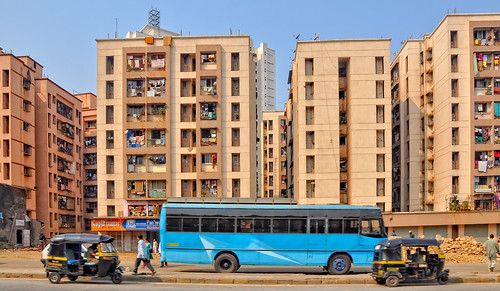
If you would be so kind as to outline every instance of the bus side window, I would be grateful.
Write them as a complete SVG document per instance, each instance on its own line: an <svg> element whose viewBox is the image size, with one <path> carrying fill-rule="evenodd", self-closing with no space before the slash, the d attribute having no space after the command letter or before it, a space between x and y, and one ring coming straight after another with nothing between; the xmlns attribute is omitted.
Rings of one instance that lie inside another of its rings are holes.
<svg viewBox="0 0 500 291"><path fill-rule="evenodd" d="M252 231L252 219L237 219L237 232L246 233L251 233Z"/></svg>
<svg viewBox="0 0 500 291"><path fill-rule="evenodd" d="M345 219L344 222L343 233L352 234L359 234L359 220L355 219Z"/></svg>
<svg viewBox="0 0 500 291"><path fill-rule="evenodd" d="M382 234L382 232L380 222L379 220L371 220L372 233L375 234Z"/></svg>
<svg viewBox="0 0 500 291"><path fill-rule="evenodd" d="M273 219L273 233L288 233L289 231L288 222L290 221L287 219Z"/></svg>
<svg viewBox="0 0 500 291"><path fill-rule="evenodd" d="M270 233L271 227L271 219L254 219L254 232L257 233Z"/></svg>
<svg viewBox="0 0 500 291"><path fill-rule="evenodd" d="M306 233L307 227L307 219L290 219L290 233Z"/></svg>
<svg viewBox="0 0 500 291"><path fill-rule="evenodd" d="M166 220L166 231L180 232L181 230L181 218L173 217L167 217Z"/></svg>
<svg viewBox="0 0 500 291"><path fill-rule="evenodd" d="M201 231L204 232L217 232L217 218L202 218L201 221Z"/></svg>
<svg viewBox="0 0 500 291"><path fill-rule="evenodd" d="M362 220L361 223L361 234L370 234L371 232L370 222L367 220Z"/></svg>
<svg viewBox="0 0 500 291"><path fill-rule="evenodd" d="M341 234L342 232L342 220L340 219L329 219L328 222L328 233L335 234Z"/></svg>
<svg viewBox="0 0 500 291"><path fill-rule="evenodd" d="M185 232L199 232L199 218L183 218L182 231Z"/></svg>
<svg viewBox="0 0 500 291"><path fill-rule="evenodd" d="M235 231L234 227L235 225L235 219L233 218L218 218L218 230L216 231L221 232L230 233Z"/></svg>
<svg viewBox="0 0 500 291"><path fill-rule="evenodd" d="M324 234L325 232L325 220L323 219L310 219L310 226L309 233L314 234Z"/></svg>

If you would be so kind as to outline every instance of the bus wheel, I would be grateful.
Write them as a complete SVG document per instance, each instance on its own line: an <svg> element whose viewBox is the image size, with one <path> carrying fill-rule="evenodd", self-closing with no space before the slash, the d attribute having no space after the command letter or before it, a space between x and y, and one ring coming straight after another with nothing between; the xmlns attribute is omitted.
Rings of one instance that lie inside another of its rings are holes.
<svg viewBox="0 0 500 291"><path fill-rule="evenodd" d="M336 254L330 258L327 268L329 273L333 275L340 275L348 273L351 267L351 261L347 255L343 254Z"/></svg>
<svg viewBox="0 0 500 291"><path fill-rule="evenodd" d="M222 254L218 256L215 260L214 267L216 272L221 273L233 273L238 269L238 265L239 265L237 260L233 255L229 254L225 253L227 254Z"/></svg>

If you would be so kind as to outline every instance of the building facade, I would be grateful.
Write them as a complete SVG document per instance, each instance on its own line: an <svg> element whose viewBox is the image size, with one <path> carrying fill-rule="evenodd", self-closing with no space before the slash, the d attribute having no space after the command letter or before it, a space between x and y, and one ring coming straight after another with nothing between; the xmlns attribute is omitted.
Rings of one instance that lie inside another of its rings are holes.
<svg viewBox="0 0 500 291"><path fill-rule="evenodd" d="M85 231L91 231L91 219L97 217L97 144L97 96L91 93L84 93L74 95L82 101L82 128L83 134L82 157L83 172L84 176L83 181L83 203L84 227Z"/></svg>
<svg viewBox="0 0 500 291"><path fill-rule="evenodd" d="M135 230L157 230L157 221L161 204L171 198L181 198L199 200L210 198L256 198L256 166L253 161L256 156L255 142L256 138L255 64L251 50L252 42L249 36L234 35L230 36L189 36L143 37L97 40L97 125L98 217L109 219L127 219L127 223L148 221L156 227ZM133 232L118 235L125 250L136 247ZM157 235L154 231L146 234L151 237ZM104 229L93 225L94 231ZM99 220L104 223L110 220Z"/></svg>
<svg viewBox="0 0 500 291"><path fill-rule="evenodd" d="M1 117L1 143L0 148L2 153L0 157L0 183L22 189L26 192L26 209L28 217L37 219L35 156L35 98L36 94L35 79L41 76L41 66L29 57L19 57L5 53L0 48L0 93L2 98Z"/></svg>
<svg viewBox="0 0 500 291"><path fill-rule="evenodd" d="M263 111L263 121L261 124L261 133L262 149L260 153L262 160L261 173L263 174L258 178L262 181L263 189L262 187L263 198L286 198L287 180L286 170L287 168L287 154L286 149L287 135L287 120L284 111Z"/></svg>
<svg viewBox="0 0 500 291"><path fill-rule="evenodd" d="M391 144L389 83L390 39L360 40L341 40L301 41L297 43L295 55L289 80L290 84L290 103L287 107L291 112L293 134L289 141L291 157L290 166L292 175L289 187L292 191L291 196L301 204L344 203L354 205L370 205L379 206L382 210L391 209L390 178Z"/></svg>
<svg viewBox="0 0 500 291"><path fill-rule="evenodd" d="M82 126L82 101L49 79L45 78L36 79L36 164L37 174L36 178L37 188L37 219L44 223L44 232L47 237L52 237L56 234L63 233L80 232L84 229L83 210L83 184L82 149L83 135Z"/></svg>
<svg viewBox="0 0 500 291"><path fill-rule="evenodd" d="M500 116L500 102L495 102L496 95L500 94L500 73L498 61L500 56L500 14L448 14L431 34L425 34L422 39L407 41L391 64L391 83L393 134L393 211L452 211L468 209L482 210L498 208L500 187L500 123L496 121Z"/></svg>

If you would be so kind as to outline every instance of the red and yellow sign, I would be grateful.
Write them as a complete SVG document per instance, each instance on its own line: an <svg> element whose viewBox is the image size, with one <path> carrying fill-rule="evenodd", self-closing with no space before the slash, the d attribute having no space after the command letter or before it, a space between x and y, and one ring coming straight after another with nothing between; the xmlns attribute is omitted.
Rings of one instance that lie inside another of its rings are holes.
<svg viewBox="0 0 500 291"><path fill-rule="evenodd" d="M94 231L123 231L127 230L122 226L122 221L119 219L92 219L91 222L91 230Z"/></svg>

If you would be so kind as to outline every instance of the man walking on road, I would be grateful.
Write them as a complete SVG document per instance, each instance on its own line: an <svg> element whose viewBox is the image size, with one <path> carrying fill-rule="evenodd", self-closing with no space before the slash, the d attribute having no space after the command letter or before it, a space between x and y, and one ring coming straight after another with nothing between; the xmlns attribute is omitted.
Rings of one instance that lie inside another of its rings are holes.
<svg viewBox="0 0 500 291"><path fill-rule="evenodd" d="M137 270L141 262L142 261L143 261L150 271L151 269L152 275L156 275L156 272L152 266L151 266L149 258L147 258L146 253L146 244L144 240L142 235L138 235L137 237L138 243L138 249L137 258L135 262L135 267L133 271L134 276L135 275L137 274Z"/></svg>
<svg viewBox="0 0 500 291"><path fill-rule="evenodd" d="M490 272L493 272L496 264L497 258L497 253L500 253L500 249L498 243L494 238L494 234L490 234L489 239L485 242L484 247L485 245L486 251L487 261Z"/></svg>

